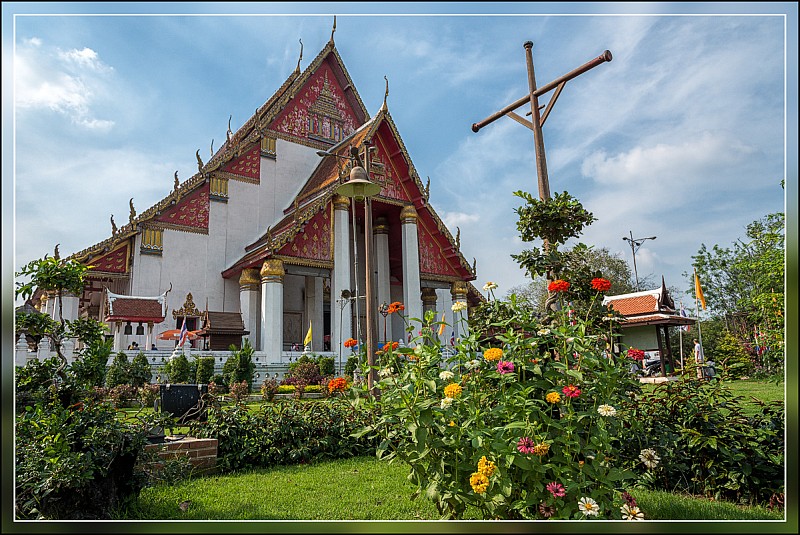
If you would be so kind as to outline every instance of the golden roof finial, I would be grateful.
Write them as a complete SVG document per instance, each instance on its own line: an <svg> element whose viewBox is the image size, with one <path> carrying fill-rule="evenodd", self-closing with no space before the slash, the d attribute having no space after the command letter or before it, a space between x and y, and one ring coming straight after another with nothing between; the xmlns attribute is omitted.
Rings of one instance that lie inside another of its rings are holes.
<svg viewBox="0 0 800 535"><path fill-rule="evenodd" d="M213 152L214 139L212 138L210 146L210 157L214 158L213 157L214 151Z"/></svg>
<svg viewBox="0 0 800 535"><path fill-rule="evenodd" d="M228 128L226 134L227 142L230 143L232 132L231 127L232 115L230 115L229 118L228 124Z"/></svg>
<svg viewBox="0 0 800 535"><path fill-rule="evenodd" d="M385 82L385 93L384 100L382 108L387 110L387 102L389 91L389 84L387 76L384 76Z"/></svg>
<svg viewBox="0 0 800 535"><path fill-rule="evenodd" d="M53 256L55 260L60 260L59 247L60 244L56 244L54 250L54 256Z"/></svg>
<svg viewBox="0 0 800 535"><path fill-rule="evenodd" d="M430 178L428 175L427 178L426 184L424 188L424 195L426 202L429 198L430 188Z"/></svg>
<svg viewBox="0 0 800 535"><path fill-rule="evenodd" d="M179 186L179 184L178 171L176 170L174 174L174 190L177 190Z"/></svg>
<svg viewBox="0 0 800 535"><path fill-rule="evenodd" d="M113 213L110 218L110 220L112 228L112 238L117 232L117 227L115 223Z"/></svg>
<svg viewBox="0 0 800 535"><path fill-rule="evenodd" d="M200 156L200 150L198 149L196 153L196 157L198 166L198 171L201 172L202 172L203 162Z"/></svg>
<svg viewBox="0 0 800 535"><path fill-rule="evenodd" d="M455 240L456 242L456 250L460 250L460 227L457 226L457 232Z"/></svg>
<svg viewBox="0 0 800 535"><path fill-rule="evenodd" d="M130 223L133 223L134 219L135 219L136 213L133 203L133 198L131 198L129 202L130 211L129 220Z"/></svg>
<svg viewBox="0 0 800 535"><path fill-rule="evenodd" d="M330 41L332 44L334 41L334 34L336 30L336 15L334 15L333 25L331 34Z"/></svg>
<svg viewBox="0 0 800 535"><path fill-rule="evenodd" d="M297 64L295 71L296 75L300 73L300 65L302 60L303 54L303 46L302 39L299 39L300 45L301 45L299 58Z"/></svg>

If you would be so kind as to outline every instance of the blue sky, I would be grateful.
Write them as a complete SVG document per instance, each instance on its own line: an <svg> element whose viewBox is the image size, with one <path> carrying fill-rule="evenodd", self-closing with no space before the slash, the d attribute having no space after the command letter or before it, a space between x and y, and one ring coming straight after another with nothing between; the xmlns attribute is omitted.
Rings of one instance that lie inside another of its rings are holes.
<svg viewBox="0 0 800 535"><path fill-rule="evenodd" d="M728 246L744 235L746 225L766 214L797 206L797 8L795 3L637 4L553 4L541 3L442 4L260 3L236 4L3 4L3 192L12 192L12 207L4 200L4 223L13 222L13 270L59 246L63 257L109 237L111 213L119 225L127 221L130 197L139 213L165 196L172 188L175 169L183 181L196 171L195 151L207 162L213 138L215 151L224 140L229 118L235 132L295 69L302 38L304 69L330 38L333 14L337 14L336 46L369 113L376 113L384 98L385 76L389 79L388 107L420 176L431 176L431 203L453 233L460 226L463 255L477 259L479 289L488 279L500 284L499 294L528 280L510 256L526 248L517 235L514 190L537 191L532 132L506 117L473 134L471 125L528 93L523 43L531 39L537 83L541 86L609 50L614 58L568 83L543 128L551 193L568 191L598 218L579 239L632 261L626 236L651 237L636 253L638 274L683 290L690 289L691 258L702 244Z"/></svg>

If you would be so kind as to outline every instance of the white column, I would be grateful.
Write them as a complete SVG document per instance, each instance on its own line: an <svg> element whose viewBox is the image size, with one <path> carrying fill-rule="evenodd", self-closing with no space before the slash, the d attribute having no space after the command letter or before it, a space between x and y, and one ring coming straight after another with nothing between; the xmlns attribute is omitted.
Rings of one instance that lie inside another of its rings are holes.
<svg viewBox="0 0 800 535"><path fill-rule="evenodd" d="M390 292L389 236L389 226L386 217L378 217L373 227L374 241L376 280L376 290L377 306L380 307L384 302L388 305L392 302ZM378 320L379 323L378 328L377 338L383 341L394 340L393 335L391 321L385 321L385 334L384 331L384 319L379 315Z"/></svg>
<svg viewBox="0 0 800 535"><path fill-rule="evenodd" d="M24 366L27 364L28 350L28 345L26 337L24 333L21 333L18 341L15 347L15 366Z"/></svg>
<svg viewBox="0 0 800 535"><path fill-rule="evenodd" d="M459 338L465 338L468 334L468 329L466 320L468 316L466 307L467 303L467 284L463 281L454 281L451 285L452 304L460 303L464 306L463 310L453 313L453 328L457 342Z"/></svg>
<svg viewBox="0 0 800 535"><path fill-rule="evenodd" d="M261 313L262 320L261 331L262 350L267 353L268 362L279 362L282 354L283 346L283 280L285 273L281 259L269 259L264 262L260 272L262 288Z"/></svg>
<svg viewBox="0 0 800 535"><path fill-rule="evenodd" d="M117 321L113 323L113 327L112 327L114 334L114 354L120 351L123 349L122 344L122 336L123 336L121 331L122 327L122 322Z"/></svg>
<svg viewBox="0 0 800 535"><path fill-rule="evenodd" d="M437 296L435 288L425 287L421 289L422 310L424 315L429 312L434 312L434 322L441 320L441 316L437 314ZM434 334L438 333L439 326L432 323L431 327L433 330Z"/></svg>
<svg viewBox="0 0 800 535"><path fill-rule="evenodd" d="M351 290L351 237L348 210L350 202L347 198L337 195L333 197L334 213L334 266L332 279L331 300L332 329L331 336L331 350L342 355L348 355L350 351L342 346L343 342L352 336L352 307L351 302L345 302L343 309L340 301L342 290Z"/></svg>
<svg viewBox="0 0 800 535"><path fill-rule="evenodd" d="M402 257L403 279L403 290L405 314L408 318L417 318L422 319L422 310L419 265L417 214L413 206L408 206L403 208L400 215L402 227ZM411 336L415 336L420 327L419 323L413 322L414 331Z"/></svg>
<svg viewBox="0 0 800 535"><path fill-rule="evenodd" d="M65 321L72 321L78 318L79 304L79 297L70 293L65 293L60 300L62 301L61 312ZM57 319L60 319L57 303L54 316Z"/></svg>
<svg viewBox="0 0 800 535"><path fill-rule="evenodd" d="M250 341L250 345L254 348L260 348L260 326L259 322L260 302L259 290L261 281L258 269L243 269L239 279L240 289L240 309L245 330L249 331L249 334L243 337Z"/></svg>
<svg viewBox="0 0 800 535"><path fill-rule="evenodd" d="M152 338L154 323L151 321L147 321L147 331L145 345L144 351L150 351L153 343L153 338Z"/></svg>

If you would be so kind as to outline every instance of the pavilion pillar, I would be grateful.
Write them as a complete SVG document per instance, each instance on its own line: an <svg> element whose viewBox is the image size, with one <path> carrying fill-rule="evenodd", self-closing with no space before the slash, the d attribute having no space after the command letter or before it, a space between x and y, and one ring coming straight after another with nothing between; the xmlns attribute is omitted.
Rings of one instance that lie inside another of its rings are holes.
<svg viewBox="0 0 800 535"><path fill-rule="evenodd" d="M341 354L350 352L343 347L344 341L352 336L352 301L342 301L341 291L351 289L351 238L349 218L350 199L336 194L333 198L334 212L334 266L332 278L331 303L332 328L331 333L331 351Z"/></svg>
<svg viewBox="0 0 800 535"><path fill-rule="evenodd" d="M463 309L453 313L453 329L456 342L459 338L468 336L468 329L466 321L461 321L467 319L467 283L461 280L452 282L450 291L452 298L452 304L454 307L459 304L456 308L464 307Z"/></svg>
<svg viewBox="0 0 800 535"><path fill-rule="evenodd" d="M260 271L261 279L261 316L262 320L261 331L262 350L267 353L267 358L279 363L283 349L283 281L285 274L282 259L269 259L264 262Z"/></svg>
<svg viewBox="0 0 800 535"><path fill-rule="evenodd" d="M116 353L123 350L122 343L122 331L121 333L122 326L122 322L117 321L113 323L113 328L114 334L114 352Z"/></svg>
<svg viewBox="0 0 800 535"><path fill-rule="evenodd" d="M256 269L249 268L243 269L239 279L240 291L240 310L245 330L250 332L242 338L248 339L252 348L260 348L259 332L260 292L259 294L261 280L259 271Z"/></svg>
<svg viewBox="0 0 800 535"><path fill-rule="evenodd" d="M376 295L377 302L376 311L382 303L391 304L390 284L389 243L389 224L386 218L381 216L376 219L373 226L375 259L376 270L377 274L376 281L377 288ZM384 343L393 339L391 321L384 321L384 326L379 327L379 337L381 337Z"/></svg>
<svg viewBox="0 0 800 535"><path fill-rule="evenodd" d="M402 260L404 305L407 318L422 318L421 290L420 284L417 213L412 204L403 208L400 213L402 233Z"/></svg>
<svg viewBox="0 0 800 535"><path fill-rule="evenodd" d="M145 350L150 350L152 346L153 342L153 336L152 338L154 323L153 321L147 321L147 328L145 346Z"/></svg>

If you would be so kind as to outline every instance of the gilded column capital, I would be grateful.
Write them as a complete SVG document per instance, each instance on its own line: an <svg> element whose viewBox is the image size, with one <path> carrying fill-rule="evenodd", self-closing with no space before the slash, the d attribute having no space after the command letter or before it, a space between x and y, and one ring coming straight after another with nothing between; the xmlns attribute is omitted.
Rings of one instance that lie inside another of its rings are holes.
<svg viewBox="0 0 800 535"><path fill-rule="evenodd" d="M412 223L416 224L418 216L416 210L413 205L407 205L401 210L400 214L400 218L402 223Z"/></svg>
<svg viewBox="0 0 800 535"><path fill-rule="evenodd" d="M240 288L243 290L248 290L257 289L257 288L261 281L260 275L258 269L250 268L246 268L248 269L243 269L240 275L239 282Z"/></svg>
<svg viewBox="0 0 800 535"><path fill-rule="evenodd" d="M277 281L282 282L285 272L283 265L283 260L273 258L271 259L265 260L260 271L261 279L262 282L267 281Z"/></svg>
<svg viewBox="0 0 800 535"><path fill-rule="evenodd" d="M451 285L450 293L454 300L457 299L465 299L467 295L467 287L466 282L458 280L460 281L454 281Z"/></svg>
<svg viewBox="0 0 800 535"><path fill-rule="evenodd" d="M425 287L421 289L421 299L424 305L431 306L435 306L437 301L437 296L435 288Z"/></svg>
<svg viewBox="0 0 800 535"><path fill-rule="evenodd" d="M334 206L334 209L343 210L347 210L350 205L350 199L341 195L337 194L332 197L332 202Z"/></svg>
<svg viewBox="0 0 800 535"><path fill-rule="evenodd" d="M373 233L377 235L378 234L389 234L389 226L387 218L383 216L379 216L381 217L376 218L373 227Z"/></svg>

